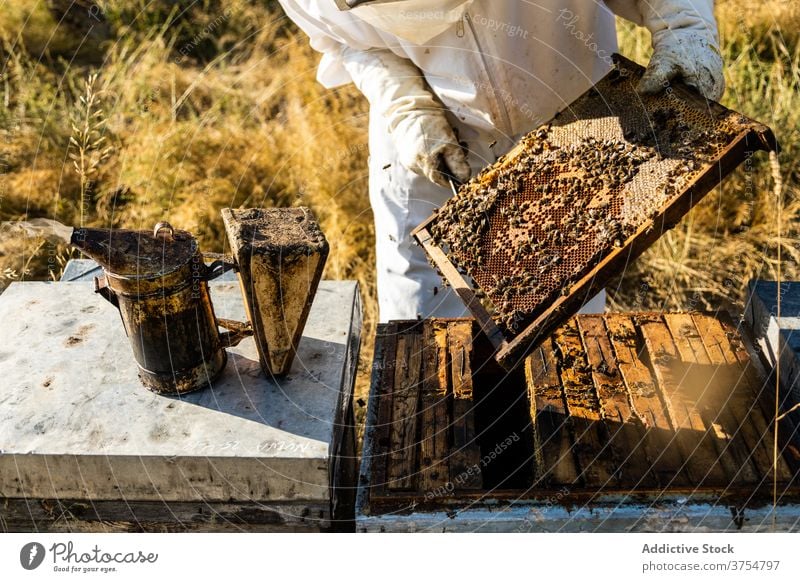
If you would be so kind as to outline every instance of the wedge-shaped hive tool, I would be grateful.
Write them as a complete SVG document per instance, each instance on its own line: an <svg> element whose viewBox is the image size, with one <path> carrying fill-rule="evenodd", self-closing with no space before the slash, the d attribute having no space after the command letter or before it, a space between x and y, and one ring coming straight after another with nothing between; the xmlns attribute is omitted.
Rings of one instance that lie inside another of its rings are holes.
<svg viewBox="0 0 800 582"><path fill-rule="evenodd" d="M289 372L328 254L329 246L311 211L306 208L249 209L240 210L222 209L222 216L239 274L248 315L253 327L262 368L267 375L283 375Z"/></svg>

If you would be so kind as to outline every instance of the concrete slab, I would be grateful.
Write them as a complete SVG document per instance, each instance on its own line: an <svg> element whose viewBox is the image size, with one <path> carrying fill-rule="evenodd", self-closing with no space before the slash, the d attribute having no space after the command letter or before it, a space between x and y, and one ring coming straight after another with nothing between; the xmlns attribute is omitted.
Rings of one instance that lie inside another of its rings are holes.
<svg viewBox="0 0 800 582"><path fill-rule="evenodd" d="M138 381L133 355L116 310L95 293L91 282L50 283L40 282L13 283L0 297L0 449L0 497L12 498L150 501L315 501L331 503L335 461L341 445L354 378L360 330L360 301L356 282L321 282L291 374L279 380L263 376L252 337L230 350L228 365L213 387L183 397L164 397L147 392ZM212 282L211 292L218 317L245 320L239 283Z"/></svg>
<svg viewBox="0 0 800 582"><path fill-rule="evenodd" d="M64 282L87 281L91 281L96 276L102 275L102 267L95 261L91 259L70 259L64 269L60 281ZM238 281L238 276L236 272L232 270L224 273L214 280L218 282L229 282Z"/></svg>

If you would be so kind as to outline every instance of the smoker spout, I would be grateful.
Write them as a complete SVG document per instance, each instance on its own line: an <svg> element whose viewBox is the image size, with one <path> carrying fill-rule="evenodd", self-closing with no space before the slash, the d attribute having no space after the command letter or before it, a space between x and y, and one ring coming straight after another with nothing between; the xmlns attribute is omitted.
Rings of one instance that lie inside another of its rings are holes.
<svg viewBox="0 0 800 582"><path fill-rule="evenodd" d="M70 240L70 244L81 251L85 255L94 260L103 267L107 269L114 263L120 259L117 255L121 252L112 245L112 231L108 229L80 228L74 228ZM114 242L120 242L116 240Z"/></svg>

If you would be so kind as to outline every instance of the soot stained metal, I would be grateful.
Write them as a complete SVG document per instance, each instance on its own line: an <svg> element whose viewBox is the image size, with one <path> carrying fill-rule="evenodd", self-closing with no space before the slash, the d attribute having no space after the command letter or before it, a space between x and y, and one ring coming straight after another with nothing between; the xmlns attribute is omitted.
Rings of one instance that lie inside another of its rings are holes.
<svg viewBox="0 0 800 582"><path fill-rule="evenodd" d="M208 386L222 371L228 359L224 347L235 345L252 332L246 324L216 319L206 283L234 266L219 260L207 266L195 238L187 231L175 230L167 223L161 222L151 231L137 230L80 228L73 231L70 243L103 266L104 275L95 278L95 290L118 309L139 369L139 376L145 387L156 393L173 395L187 393ZM218 325L232 330L224 333L218 332Z"/></svg>
<svg viewBox="0 0 800 582"><path fill-rule="evenodd" d="M239 275L249 319L253 325L261 366L266 375L284 376L291 368L307 317L325 265L329 249L328 242L309 208L280 208L222 209L222 216Z"/></svg>
<svg viewBox="0 0 800 582"><path fill-rule="evenodd" d="M70 243L103 266L104 275L95 278L95 290L118 309L137 362L141 381L148 389L161 394L183 394L210 385L223 369L227 360L225 347L235 345L245 337L254 335L262 369L269 376L280 376L289 373L324 268L329 248L324 235L310 210L306 208L253 208L249 209L223 209L222 214L234 257L200 252L196 239L188 231L176 230L166 222L158 223L153 231L81 228L72 230ZM216 318L209 293L208 281L231 269L238 269L249 324ZM220 334L218 325L229 330ZM204 259L217 259L207 265Z"/></svg>

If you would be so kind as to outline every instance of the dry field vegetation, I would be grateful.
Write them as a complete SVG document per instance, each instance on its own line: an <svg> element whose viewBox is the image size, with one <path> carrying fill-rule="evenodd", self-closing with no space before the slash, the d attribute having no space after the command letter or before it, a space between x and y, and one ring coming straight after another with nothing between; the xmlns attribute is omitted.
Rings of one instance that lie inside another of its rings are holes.
<svg viewBox="0 0 800 582"><path fill-rule="evenodd" d="M220 207L310 205L321 221L332 248L325 276L334 279L358 279L365 297L366 339L363 362L369 362L375 317L372 223L367 194L366 105L352 87L327 92L313 80L318 57L273 2L204 0L105 0L102 16L85 0L0 0L0 221L46 216L67 223L146 229L162 218L198 234L205 250L222 252L224 241ZM610 291L614 309L740 309L749 277L775 278L778 252L778 208L765 155L740 169L629 269ZM717 4L729 88L723 103L773 127L782 143L783 211L780 227L784 277L796 277L800 246L796 224L800 178L800 9L794 0L719 0ZM57 279L71 251L42 241L0 236L0 291L14 279ZM649 34L620 21L621 52L644 64L648 58Z"/></svg>

